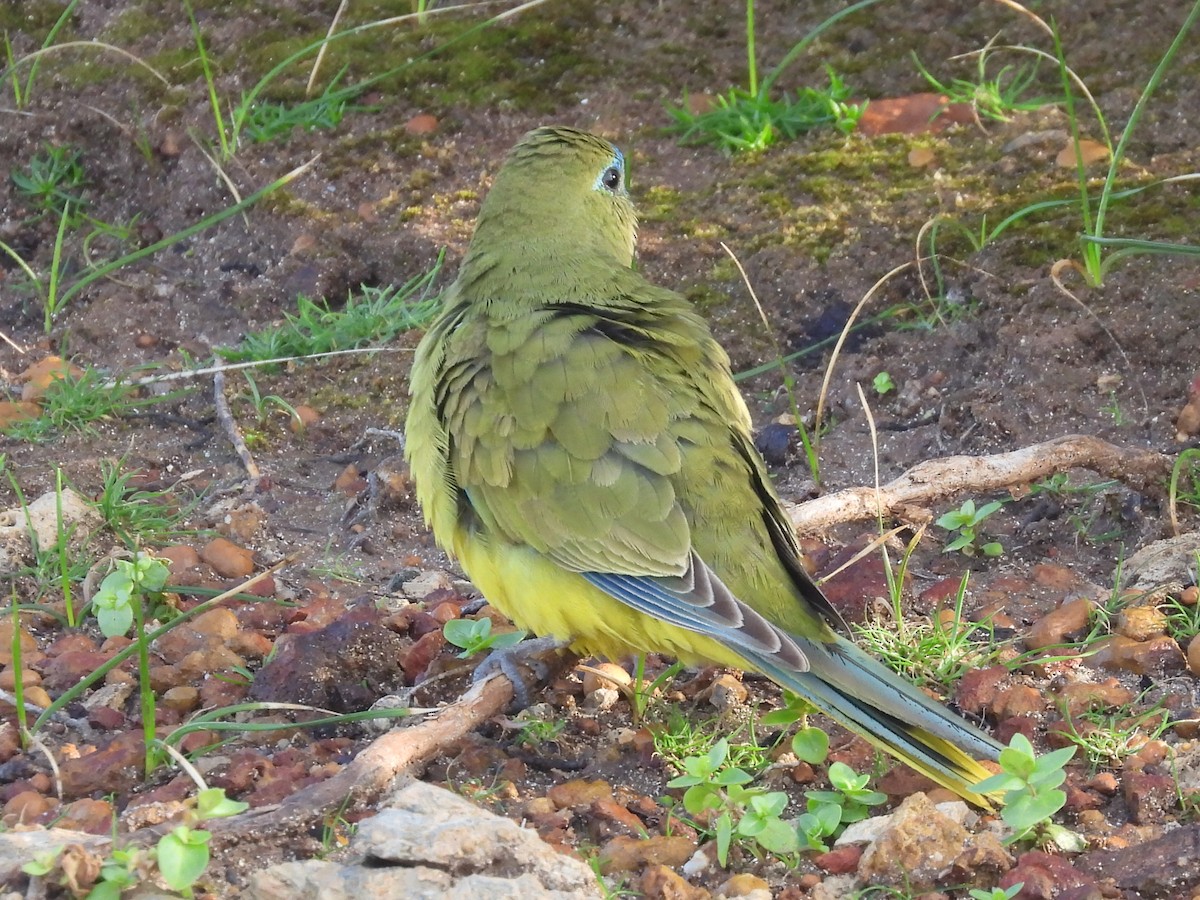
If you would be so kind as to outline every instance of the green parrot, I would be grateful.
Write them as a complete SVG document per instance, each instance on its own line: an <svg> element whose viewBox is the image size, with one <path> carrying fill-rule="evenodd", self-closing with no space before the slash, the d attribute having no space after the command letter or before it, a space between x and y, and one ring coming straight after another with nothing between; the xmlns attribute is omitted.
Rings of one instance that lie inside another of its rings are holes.
<svg viewBox="0 0 1200 900"><path fill-rule="evenodd" d="M467 255L436 319L416 351L405 448L427 524L488 600L521 627L566 643L578 653L616 657L651 652L760 672L920 772L977 804L988 805L972 786L990 773L977 758L996 759L1001 745L874 660L839 633L846 625L803 569L795 537L752 441L750 414L732 379L728 357L685 297L650 283L632 267L637 226L621 152L603 138L565 127L542 127L527 134L513 149L482 205Z"/></svg>

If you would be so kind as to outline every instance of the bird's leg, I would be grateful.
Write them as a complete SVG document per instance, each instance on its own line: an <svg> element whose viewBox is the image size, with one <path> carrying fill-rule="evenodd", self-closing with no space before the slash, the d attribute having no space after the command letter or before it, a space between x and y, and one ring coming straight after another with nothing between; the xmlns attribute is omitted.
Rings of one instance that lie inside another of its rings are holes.
<svg viewBox="0 0 1200 900"><path fill-rule="evenodd" d="M552 651L556 652L565 648L567 644L551 637L543 637L524 640L514 646L494 649L475 669L473 679L477 683L497 673L504 675L513 684L514 698L513 707L521 710L531 704L530 690L523 669L530 670L538 681L544 681L550 676L551 668L539 657Z"/></svg>

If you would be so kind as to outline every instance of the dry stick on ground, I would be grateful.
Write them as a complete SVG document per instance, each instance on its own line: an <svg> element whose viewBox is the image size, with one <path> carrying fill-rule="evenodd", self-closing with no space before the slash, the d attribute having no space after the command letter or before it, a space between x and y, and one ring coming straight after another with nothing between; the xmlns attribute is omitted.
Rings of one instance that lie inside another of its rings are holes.
<svg viewBox="0 0 1200 900"><path fill-rule="evenodd" d="M1011 452L986 456L958 456L921 462L881 488L863 487L839 491L788 509L791 524L800 532L820 532L840 523L877 518L880 514L922 524L932 519L929 504L953 496L1003 490L1075 468L1089 469L1140 490L1165 483L1171 469L1171 457L1154 451L1122 448L1090 435L1070 435Z"/></svg>
<svg viewBox="0 0 1200 900"><path fill-rule="evenodd" d="M359 753L349 765L335 776L297 792L274 808L248 812L228 819L209 821L206 825L220 844L253 840L258 836L277 835L279 828L305 831L317 820L346 806L370 805L396 784L397 780L412 775L427 762L492 718L504 713L514 697L512 684L506 676L499 674L475 685L458 700L423 722L388 732ZM575 656L568 654L554 658L564 663ZM550 667L556 674L560 667L551 660Z"/></svg>
<svg viewBox="0 0 1200 900"><path fill-rule="evenodd" d="M218 370L214 375L214 402L217 418L224 432L236 451L251 481L258 482L261 477L261 472L245 442L229 407L225 392L225 370Z"/></svg>

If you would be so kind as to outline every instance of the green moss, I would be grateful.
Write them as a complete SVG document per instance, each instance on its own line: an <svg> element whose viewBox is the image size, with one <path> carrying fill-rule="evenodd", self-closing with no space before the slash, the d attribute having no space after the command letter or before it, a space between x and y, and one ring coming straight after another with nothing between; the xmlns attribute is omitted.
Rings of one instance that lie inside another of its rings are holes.
<svg viewBox="0 0 1200 900"><path fill-rule="evenodd" d="M697 311L708 316L712 311L729 303L729 296L706 284L696 284L688 287L683 292L686 298L696 307Z"/></svg>
<svg viewBox="0 0 1200 900"><path fill-rule="evenodd" d="M682 191L666 185L655 185L638 194L637 201L638 216L640 221L649 223L670 222L676 218L682 200L684 196Z"/></svg>
<svg viewBox="0 0 1200 900"><path fill-rule="evenodd" d="M44 41L45 37L69 6L68 2L51 2L29 3L18 2L14 4L5 3L0 9L0 29L24 33L34 38L39 47ZM72 23L68 22L55 38L57 42L73 39L68 36Z"/></svg>

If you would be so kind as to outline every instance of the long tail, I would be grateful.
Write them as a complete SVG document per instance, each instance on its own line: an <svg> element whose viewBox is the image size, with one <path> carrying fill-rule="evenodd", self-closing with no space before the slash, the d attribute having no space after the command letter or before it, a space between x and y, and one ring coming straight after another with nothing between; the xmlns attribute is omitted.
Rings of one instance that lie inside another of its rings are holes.
<svg viewBox="0 0 1200 900"><path fill-rule="evenodd" d="M992 808L988 798L971 790L974 784L993 773L980 764L978 757L995 761L1003 747L989 736L932 699L840 636L834 642L804 645L811 671L801 673L780 666L770 655L749 653L739 648L753 668L792 691L884 751L895 756L939 784L982 807Z"/></svg>

